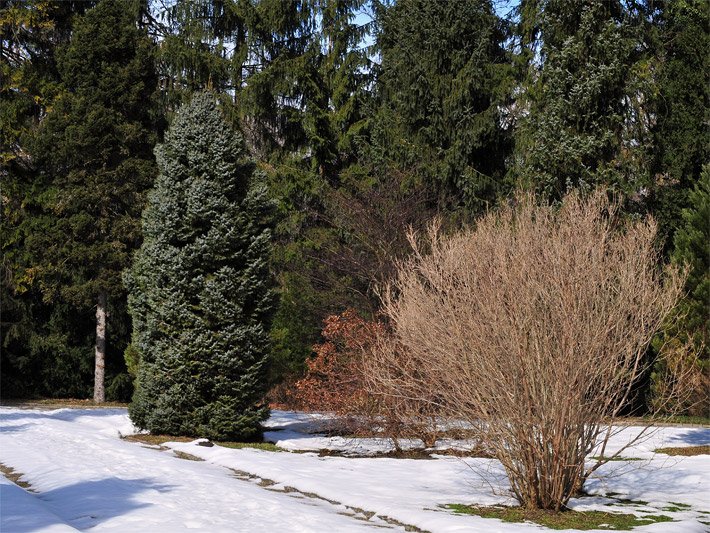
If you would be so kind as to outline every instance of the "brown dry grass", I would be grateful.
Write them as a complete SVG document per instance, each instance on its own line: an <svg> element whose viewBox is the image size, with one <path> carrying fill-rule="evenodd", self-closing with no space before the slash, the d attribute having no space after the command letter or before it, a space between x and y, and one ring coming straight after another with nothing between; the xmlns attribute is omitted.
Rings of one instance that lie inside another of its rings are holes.
<svg viewBox="0 0 710 533"><path fill-rule="evenodd" d="M123 440L164 448L163 444L167 442L190 442L196 439L191 437L164 435L157 435L140 433L136 434L122 436ZM236 449L245 449L245 448L276 452L282 452L287 451L269 442L244 442L222 441L216 441L215 444L224 447Z"/></svg>
<svg viewBox="0 0 710 533"><path fill-rule="evenodd" d="M32 487L28 482L22 480L23 474L14 470L14 469L0 462L0 474L4 475L7 479L24 489L30 492L35 492Z"/></svg>
<svg viewBox="0 0 710 533"><path fill-rule="evenodd" d="M698 445L700 446L678 447L669 447L656 449L654 452L673 456L689 456L706 455L710 455L710 445Z"/></svg>
<svg viewBox="0 0 710 533"><path fill-rule="evenodd" d="M128 408L128 403L107 401L102 403L96 403L91 399L76 399L70 398L62 399L53 398L49 399L34 399L30 400L24 399L4 399L0 401L0 405L5 406L29 409L36 408L49 409L72 408L84 408L88 409L97 408Z"/></svg>
<svg viewBox="0 0 710 533"><path fill-rule="evenodd" d="M131 435L126 435L122 436L123 440L156 446L160 446L166 442L190 442L196 439L193 438L177 436L165 435L141 434L133 434Z"/></svg>

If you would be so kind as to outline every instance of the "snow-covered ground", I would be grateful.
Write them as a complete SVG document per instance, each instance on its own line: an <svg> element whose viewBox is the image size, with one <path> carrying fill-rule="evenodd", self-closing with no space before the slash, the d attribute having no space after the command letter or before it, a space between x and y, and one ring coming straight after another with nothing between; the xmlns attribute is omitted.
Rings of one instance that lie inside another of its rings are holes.
<svg viewBox="0 0 710 533"><path fill-rule="evenodd" d="M545 529L532 524L513 524L471 516L455 515L442 507L447 504L512 504L503 470L496 460L439 456L430 460L379 458L320 457L316 452L296 453L200 446L200 441L165 444L163 451L120 439L134 430L124 409L86 409L30 410L0 407L0 463L20 473L33 492L27 492L0 476L0 530L4 533L94 530L165 532L186 531L343 532L390 528L403 531L407 524L431 532L530 532ZM587 486L593 496L572 501L573 508L669 515L675 520L636 528L642 532L707 532L710 521L710 456L674 457L653 453L660 447L710 444L710 428L663 428L622 454L641 461L612 462L601 468L602 479L592 479ZM329 438L308 433L323 418L275 410L266 437L287 450L319 450L324 448L361 454L390 449L387 440ZM205 460L200 462L181 459L176 454L187 453ZM624 433L613 439L612 447L624 440Z"/></svg>

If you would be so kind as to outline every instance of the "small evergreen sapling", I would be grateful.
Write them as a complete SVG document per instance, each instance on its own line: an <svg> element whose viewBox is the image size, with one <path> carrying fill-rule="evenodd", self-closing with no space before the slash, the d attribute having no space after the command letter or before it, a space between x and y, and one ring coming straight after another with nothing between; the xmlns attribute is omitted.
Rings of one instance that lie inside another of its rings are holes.
<svg viewBox="0 0 710 533"><path fill-rule="evenodd" d="M241 136L228 127L216 105L214 94L200 93L178 112L162 146L155 149L160 173L143 218L145 240L126 279L134 328L133 344L140 355L136 392L128 412L136 425L154 432L233 440L254 439L260 437L260 423L268 414L268 409L258 404L264 392L268 353L268 333L274 302L269 266L272 205L253 163L246 159Z"/></svg>

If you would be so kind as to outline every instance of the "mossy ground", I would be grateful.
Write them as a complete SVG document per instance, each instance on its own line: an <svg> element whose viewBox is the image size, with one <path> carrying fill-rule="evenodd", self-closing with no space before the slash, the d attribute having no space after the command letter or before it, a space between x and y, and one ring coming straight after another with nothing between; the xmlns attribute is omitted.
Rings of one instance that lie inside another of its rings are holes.
<svg viewBox="0 0 710 533"><path fill-rule="evenodd" d="M166 442L190 442L196 439L190 437L166 435L157 435L140 433L138 434L126 435L122 437L125 440L155 446L161 446ZM241 449L248 448L257 449L274 452L283 452L284 450L271 443L265 442L244 442L218 441L214 444L225 447L236 449Z"/></svg>
<svg viewBox="0 0 710 533"><path fill-rule="evenodd" d="M556 530L568 529L587 530L598 529L621 530L627 530L657 522L665 522L672 521L672 518L664 515L648 515L641 517L632 514L597 511L567 511L555 513L551 511L537 510L530 510L519 507L495 506L477 506L458 504L450 504L445 507L457 513L474 515L486 518L494 518L507 522L531 522Z"/></svg>
<svg viewBox="0 0 710 533"><path fill-rule="evenodd" d="M676 447L659 448L655 450L655 452L672 456L687 456L706 455L710 455L710 445L698 445L700 446Z"/></svg>

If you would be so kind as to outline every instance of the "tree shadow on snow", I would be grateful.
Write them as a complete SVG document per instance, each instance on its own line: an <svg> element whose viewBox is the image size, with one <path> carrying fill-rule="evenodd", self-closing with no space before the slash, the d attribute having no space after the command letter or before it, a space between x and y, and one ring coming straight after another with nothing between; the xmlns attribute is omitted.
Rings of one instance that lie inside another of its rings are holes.
<svg viewBox="0 0 710 533"><path fill-rule="evenodd" d="M25 430L34 425L32 424L21 424L17 425L8 425L0 426L0 433L17 433Z"/></svg>
<svg viewBox="0 0 710 533"><path fill-rule="evenodd" d="M694 446L705 445L710 445L710 429L693 429L672 437L668 440L674 442L681 442L685 444Z"/></svg>
<svg viewBox="0 0 710 533"><path fill-rule="evenodd" d="M173 486L157 482L152 478L132 479L125 479L110 477L98 480L84 481L37 494L38 498L55 514L59 516L71 526L81 530L93 527L109 519L123 515L137 509L148 507L155 504L138 501L134 497L142 493L153 491L160 493L170 492Z"/></svg>
<svg viewBox="0 0 710 533"><path fill-rule="evenodd" d="M126 415L126 408L97 408L87 409L63 408L56 410L49 411L31 410L16 411L7 413L0 412L0 422L20 420L40 420L47 419L67 421L73 421L82 417L102 417L120 415Z"/></svg>

